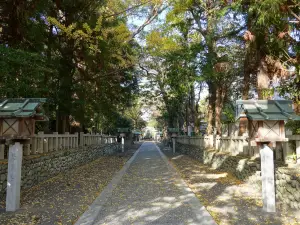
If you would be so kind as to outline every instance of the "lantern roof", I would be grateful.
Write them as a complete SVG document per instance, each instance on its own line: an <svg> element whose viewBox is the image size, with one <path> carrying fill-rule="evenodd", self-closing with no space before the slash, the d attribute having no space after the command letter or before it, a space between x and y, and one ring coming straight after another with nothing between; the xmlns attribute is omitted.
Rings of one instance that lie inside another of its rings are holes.
<svg viewBox="0 0 300 225"><path fill-rule="evenodd" d="M133 130L132 133L138 135L139 135L143 133L139 130Z"/></svg>
<svg viewBox="0 0 300 225"><path fill-rule="evenodd" d="M179 129L177 128L168 128L168 131L172 133L179 133Z"/></svg>
<svg viewBox="0 0 300 225"><path fill-rule="evenodd" d="M38 117L40 116L45 118L44 112L43 111L41 107L40 106L40 111L37 110L39 106L46 102L46 98L11 98L7 99L0 99L0 118L21 118Z"/></svg>
<svg viewBox="0 0 300 225"><path fill-rule="evenodd" d="M121 133L129 133L130 132L130 128L117 128L118 132Z"/></svg>
<svg viewBox="0 0 300 225"><path fill-rule="evenodd" d="M249 120L259 121L270 120L285 120L283 121L290 120L300 120L300 116L297 116L294 111L292 106L293 102L290 100L238 100L236 101L237 109L237 113L236 115L238 118L243 117L243 113Z"/></svg>

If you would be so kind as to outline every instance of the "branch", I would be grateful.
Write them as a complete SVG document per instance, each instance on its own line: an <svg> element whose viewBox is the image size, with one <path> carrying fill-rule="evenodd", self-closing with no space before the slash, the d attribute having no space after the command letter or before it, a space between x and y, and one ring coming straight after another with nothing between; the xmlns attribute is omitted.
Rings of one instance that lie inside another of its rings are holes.
<svg viewBox="0 0 300 225"><path fill-rule="evenodd" d="M74 82L78 82L77 83L81 81L95 81L100 78L105 78L109 76L116 75L117 75L117 73L127 69L129 69L136 65L134 64L129 64L128 66L118 69L114 70L110 72L99 74L93 77L89 78L85 77L80 79L75 80ZM78 69L77 66L76 69Z"/></svg>
<svg viewBox="0 0 300 225"><path fill-rule="evenodd" d="M190 10L191 13L194 19L197 24L198 28L197 30L200 32L203 37L206 37L204 36L208 33L206 31L202 29L200 19L200 17L196 15L195 14L193 10Z"/></svg>
<svg viewBox="0 0 300 225"><path fill-rule="evenodd" d="M161 4L157 6L152 10L152 13L144 23L132 34L132 38L133 38L137 35L148 25L155 19L157 18L157 16L167 8L167 6L163 7L160 10L159 8L163 5Z"/></svg>
<svg viewBox="0 0 300 225"><path fill-rule="evenodd" d="M109 15L104 17L105 19L111 17L117 16L126 12L131 11L131 10L147 4L151 2L151 0L148 1L137 5L136 5L122 11Z"/></svg>
<svg viewBox="0 0 300 225"><path fill-rule="evenodd" d="M288 11L299 21L300 21L300 17L296 14L289 8L288 7Z"/></svg>
<svg viewBox="0 0 300 225"><path fill-rule="evenodd" d="M141 66L140 62L139 64L138 64L140 68L144 71L146 71L148 77L150 74L150 73L145 67Z"/></svg>
<svg viewBox="0 0 300 225"><path fill-rule="evenodd" d="M235 36L242 31L245 30L245 27L240 27L240 28L236 30L230 31L226 33L216 37L216 39L220 39L225 38L232 36Z"/></svg>
<svg viewBox="0 0 300 225"><path fill-rule="evenodd" d="M140 64L138 64L140 68L144 71L146 71L148 77L149 76L152 75L150 74L156 75L156 73L152 73L147 69Z"/></svg>

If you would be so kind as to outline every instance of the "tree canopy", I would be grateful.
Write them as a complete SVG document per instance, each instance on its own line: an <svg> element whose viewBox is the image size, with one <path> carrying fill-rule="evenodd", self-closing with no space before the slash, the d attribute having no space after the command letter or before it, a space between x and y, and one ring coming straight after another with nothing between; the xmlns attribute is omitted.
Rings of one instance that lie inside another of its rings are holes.
<svg viewBox="0 0 300 225"><path fill-rule="evenodd" d="M168 127L180 128L186 131L188 126L192 127L194 132L199 132L199 126L204 121L208 122L207 132L221 134L222 120L223 115L231 116L234 101L239 98L248 99L256 96L262 99L273 98L275 92L294 101L296 108L299 113L299 65L300 57L299 46L300 6L297 0L284 1L280 0L245 1L181 0L123 0L89 0L23 1L2 1L0 19L0 98L27 97L45 97L48 99L47 112L51 120L43 129L61 132L79 129L84 130L93 128L107 133L114 133L118 127L128 127L140 129L146 125L142 117L143 108L150 107L160 129Z"/></svg>

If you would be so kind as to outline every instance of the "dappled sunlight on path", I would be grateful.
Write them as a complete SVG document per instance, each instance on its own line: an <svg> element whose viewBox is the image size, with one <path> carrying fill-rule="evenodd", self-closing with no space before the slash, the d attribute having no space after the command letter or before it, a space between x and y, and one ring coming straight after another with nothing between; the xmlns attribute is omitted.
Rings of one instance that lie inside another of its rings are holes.
<svg viewBox="0 0 300 225"><path fill-rule="evenodd" d="M238 225L259 224L300 224L299 212L287 212L279 209L276 214L266 213L262 210L261 192L257 186L246 182L244 183L229 173L215 170L186 155L173 154L170 152L166 152L169 159L190 187L214 218L220 225L230 225L234 224Z"/></svg>
<svg viewBox="0 0 300 225"><path fill-rule="evenodd" d="M93 224L161 224L215 224L211 217L192 192L187 191L188 188L174 171L162 157L155 144L146 141L143 145L128 169L112 192L112 194L102 206Z"/></svg>

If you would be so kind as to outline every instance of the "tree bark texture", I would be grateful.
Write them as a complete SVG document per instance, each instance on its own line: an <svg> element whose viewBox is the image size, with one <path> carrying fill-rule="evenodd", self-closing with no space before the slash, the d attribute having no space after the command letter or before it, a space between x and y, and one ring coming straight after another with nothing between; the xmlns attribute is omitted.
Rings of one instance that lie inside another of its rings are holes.
<svg viewBox="0 0 300 225"><path fill-rule="evenodd" d="M222 127L221 118L223 108L226 94L226 88L222 85L218 85L218 87L216 87L216 95L215 112L215 124L217 135L221 135L222 131Z"/></svg>
<svg viewBox="0 0 300 225"><path fill-rule="evenodd" d="M207 134L209 135L213 134L213 129L214 113L216 98L216 91L215 86L212 82L208 82L209 91L208 104L208 119L207 130Z"/></svg>

